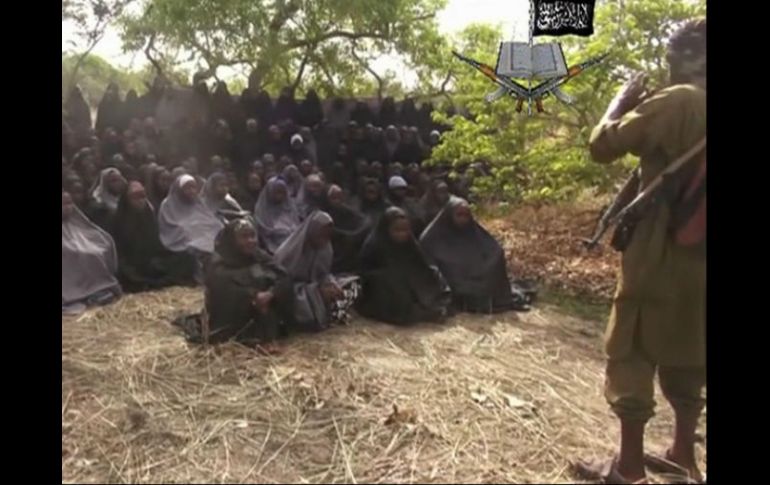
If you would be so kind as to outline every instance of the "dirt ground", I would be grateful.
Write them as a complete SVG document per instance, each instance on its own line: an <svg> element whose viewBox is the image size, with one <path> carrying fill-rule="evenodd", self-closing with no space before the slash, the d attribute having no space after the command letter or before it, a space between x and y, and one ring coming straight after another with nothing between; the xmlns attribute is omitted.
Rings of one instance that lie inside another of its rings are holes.
<svg viewBox="0 0 770 485"><path fill-rule="evenodd" d="M189 347L169 321L180 313L197 311L202 303L201 290L172 289L161 292L130 296L113 305L62 321L62 473L64 482L259 482L266 483L407 482L411 483L574 482L570 461L610 456L619 430L603 399L602 318L587 320L566 314L557 306L544 304L528 313L476 316L461 315L445 324L402 328L360 320L318 335L298 336L286 342L282 355L264 358L234 343L211 349ZM663 451L672 428L670 408L661 402L658 415L648 426L648 449ZM705 446L698 449L705 470Z"/></svg>

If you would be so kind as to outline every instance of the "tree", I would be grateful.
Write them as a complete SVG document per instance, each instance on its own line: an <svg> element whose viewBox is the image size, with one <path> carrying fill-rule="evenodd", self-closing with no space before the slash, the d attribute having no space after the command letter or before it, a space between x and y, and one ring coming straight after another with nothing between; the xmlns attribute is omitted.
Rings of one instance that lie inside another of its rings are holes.
<svg viewBox="0 0 770 485"><path fill-rule="evenodd" d="M79 70L88 56L105 35L107 27L120 16L124 9L134 0L62 0L62 22L69 21L73 22L76 28L75 33L82 46L74 64L67 78L66 88L68 92L76 83ZM73 47L79 47L73 41Z"/></svg>
<svg viewBox="0 0 770 485"><path fill-rule="evenodd" d="M597 6L594 35L588 38L569 36L557 38L563 45L568 64L574 64L603 53L609 53L609 57L601 64L586 71L565 85L564 90L575 98L574 105L564 105L551 97L544 103L547 114L517 114L513 100L501 99L489 104L482 98L497 87L480 73L457 60L453 60L451 89L453 101L475 115L472 121L456 115L450 121L440 113L435 114L436 120L450 124L454 129L444 134L444 142L433 153L433 161L450 160L456 167L483 159L492 163L492 177L481 180L476 189L490 196L508 200L535 199L564 199L572 197L586 188L596 188L600 191L610 190L618 180L627 173L627 166L631 161L608 168L598 166L589 159L587 147L590 134L619 85L635 70L648 72L654 85L661 86L666 83L665 44L672 31L685 20L705 15L705 1L655 0L637 0L628 3L621 0L601 3ZM485 25L470 25L454 40L457 50L488 64L494 65L502 32ZM444 60L434 61L432 72L446 72L448 68Z"/></svg>
<svg viewBox="0 0 770 485"><path fill-rule="evenodd" d="M200 64L202 78L216 77L219 67L245 67L254 71L253 78L258 85L276 91L284 85L301 86L311 83L322 92L345 94L358 83L379 85L380 91L391 78L375 75L367 67L372 57L397 52L409 59L432 46L424 41L439 38L435 16L447 0L157 0L147 4L142 12L122 17L122 33L126 49L139 51L152 42L155 50L162 53L181 48Z"/></svg>

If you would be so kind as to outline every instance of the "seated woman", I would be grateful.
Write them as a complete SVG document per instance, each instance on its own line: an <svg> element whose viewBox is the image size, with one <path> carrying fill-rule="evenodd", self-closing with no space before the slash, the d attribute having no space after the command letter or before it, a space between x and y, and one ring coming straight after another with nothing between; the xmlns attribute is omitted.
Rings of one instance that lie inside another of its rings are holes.
<svg viewBox="0 0 770 485"><path fill-rule="evenodd" d="M337 280L332 274L333 249L331 243L334 222L326 212L314 211L301 225L276 251L274 257L275 262L287 271L294 283L294 323L300 328L311 331L322 330L329 327L331 323L346 323L348 311L358 293L357 286L357 278L353 277Z"/></svg>
<svg viewBox="0 0 770 485"><path fill-rule="evenodd" d="M363 180L360 193L354 204L354 208L365 216L371 227L375 226L387 207L391 205L383 193L382 187L378 181L371 178Z"/></svg>
<svg viewBox="0 0 770 485"><path fill-rule="evenodd" d="M122 291L115 274L118 268L118 259L113 239L103 230L90 221L73 202L69 193L62 191L62 313L69 314L80 313L90 306L107 304L119 298Z"/></svg>
<svg viewBox="0 0 770 485"><path fill-rule="evenodd" d="M468 202L463 199L452 197L445 207L423 233L420 239L420 246L430 261L438 267L446 279L452 291L452 302L455 310L479 313L492 313L510 310L518 308L506 271L506 263L504 251L498 242L480 225L474 219Z"/></svg>
<svg viewBox="0 0 770 485"><path fill-rule="evenodd" d="M400 176L394 176L389 179L388 186L388 197L392 205L402 209L408 216L415 238L418 238L424 228L423 219L418 203L412 198L408 196L408 183Z"/></svg>
<svg viewBox="0 0 770 485"><path fill-rule="evenodd" d="M117 208L118 199L126 187L126 180L117 168L111 167L101 171L98 181L91 192L91 198L92 202L88 214L92 217L92 221L104 230L110 230L110 225L112 222L112 218Z"/></svg>
<svg viewBox="0 0 770 485"><path fill-rule="evenodd" d="M161 205L158 217L160 240L164 247L175 253L191 253L203 264L214 250L214 240L224 224L211 210L206 207L198 195L199 191L198 183L193 176L186 174L178 177L172 185L168 195Z"/></svg>
<svg viewBox="0 0 770 485"><path fill-rule="evenodd" d="M263 247L272 255L278 248L300 225L300 218L294 202L289 195L289 189L283 178L275 177L268 181L267 185L260 195L254 210L255 220L257 224L260 241Z"/></svg>
<svg viewBox="0 0 770 485"><path fill-rule="evenodd" d="M332 236L332 244L334 256L331 270L336 273L349 272L358 272L358 255L365 239L371 230L371 226L366 216L344 203L344 192L338 185L332 185L328 190L324 205L324 209L332 218L334 222L334 232Z"/></svg>
<svg viewBox="0 0 770 485"><path fill-rule="evenodd" d="M209 343L217 343L232 339L248 344L262 344L269 350L274 350L271 345L280 335L286 317L292 314L293 291L290 279L283 270L273 263L271 257L258 248L257 231L249 219L235 219L227 224L217 237L215 251L205 273L205 305L208 318L208 336L200 326L198 320L187 319L185 330L190 341L201 342L207 338Z"/></svg>
<svg viewBox="0 0 770 485"><path fill-rule="evenodd" d="M258 170L252 168L245 176L245 181L239 184L233 189L232 194L233 198L238 202L241 207L247 210L252 210L256 204L263 185L262 180L263 180Z"/></svg>
<svg viewBox="0 0 770 485"><path fill-rule="evenodd" d="M313 212L320 209L324 199L324 195L325 183L319 174L311 174L305 178L305 180L296 200L296 205L301 218L304 219Z"/></svg>
<svg viewBox="0 0 770 485"><path fill-rule="evenodd" d="M229 193L229 186L226 174L219 172L214 172L208 179L204 185L201 194L201 198L205 206L216 215L221 216L220 211L239 213L243 211L240 205Z"/></svg>
<svg viewBox="0 0 770 485"><path fill-rule="evenodd" d="M366 317L390 323L404 325L424 321L443 321L447 315L447 309L450 298L449 292L439 271L429 265L426 258L413 236L408 216L401 208L390 207L386 211L364 244L361 255L362 296L357 305L359 312Z"/></svg>
<svg viewBox="0 0 770 485"><path fill-rule="evenodd" d="M112 226L112 233L118 253L118 278L124 290L128 292L138 292L175 285L191 286L195 283L194 278L196 263L194 257L187 253L174 253L165 248L161 242L155 211L149 201L143 185L138 182L130 182L125 192L120 198Z"/></svg>
<svg viewBox="0 0 770 485"><path fill-rule="evenodd" d="M113 212L117 209L118 200L120 196L125 189L126 185L126 180L117 168L111 167L101 171L98 182L92 191L92 196L93 200L103 205Z"/></svg>
<svg viewBox="0 0 770 485"><path fill-rule="evenodd" d="M419 208L422 219L423 227L427 227L444 207L450 198L450 193L448 185L444 180L439 179L435 179L431 181L428 189L419 202Z"/></svg>

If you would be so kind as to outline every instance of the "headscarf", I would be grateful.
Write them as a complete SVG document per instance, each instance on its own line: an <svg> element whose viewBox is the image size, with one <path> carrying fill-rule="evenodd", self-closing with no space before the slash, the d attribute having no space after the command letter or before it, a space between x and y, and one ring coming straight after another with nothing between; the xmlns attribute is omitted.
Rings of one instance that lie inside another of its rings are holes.
<svg viewBox="0 0 770 485"><path fill-rule="evenodd" d="M115 195L110 193L107 186L106 180L108 176L115 174L123 178L122 174L117 168L109 167L101 171L97 184L94 188L91 193L93 200L104 205L113 212L117 209L119 199L120 195Z"/></svg>
<svg viewBox="0 0 770 485"><path fill-rule="evenodd" d="M172 185L168 195L161 204L159 212L159 228L161 241L167 249L177 252L193 249L207 253L211 253L214 248L214 239L224 225L220 219L209 209L205 205L199 196L191 203L182 200L182 189L185 184L196 181L191 175L184 174L178 177Z"/></svg>
<svg viewBox="0 0 770 485"><path fill-rule="evenodd" d="M73 207L73 212L68 219L62 221L62 305L67 305L81 301L98 292L111 289L120 290L119 284L115 276L118 265L118 259L114 241L111 236L88 219L78 207Z"/></svg>
<svg viewBox="0 0 770 485"><path fill-rule="evenodd" d="M324 195L323 191L317 196L315 196L308 191L308 183L319 183L323 186L324 184L323 179L317 174L310 174L305 180L300 190L296 199L296 205L301 217L307 217L312 212L320 208L324 200Z"/></svg>
<svg viewBox="0 0 770 485"><path fill-rule="evenodd" d="M227 223L217 236L215 240L215 252L216 256L225 266L238 268L251 265L257 262L265 262L270 261L271 257L258 248L256 252L252 255L244 255L237 247L235 240L235 234L244 227L249 227L256 232L258 232L253 222L250 218L238 218Z"/></svg>
<svg viewBox="0 0 770 485"><path fill-rule="evenodd" d="M465 297L495 298L497 304L512 302L511 288L507 278L505 255L501 246L475 219L462 228L456 226L452 217L454 210L460 206L469 207L468 201L457 197L451 197L448 203L425 230L420 237L420 246L431 261L435 262L446 278L453 291Z"/></svg>
<svg viewBox="0 0 770 485"><path fill-rule="evenodd" d="M313 127L320 123L323 118L323 112L320 100L315 90L311 88L307 93L305 98L300 105L299 110L299 123L304 126Z"/></svg>
<svg viewBox="0 0 770 485"><path fill-rule="evenodd" d="M254 217L258 227L258 232L268 251L273 252L300 226L300 217L295 204L290 195L279 205L271 202L270 197L279 186L283 186L288 191L288 186L282 178L273 176L261 192L254 209Z"/></svg>
<svg viewBox="0 0 770 485"><path fill-rule="evenodd" d="M139 210L131 207L129 200L129 184L119 200L113 224L113 235L116 246L122 258L126 258L132 263L140 259L148 260L152 257L165 251L160 240L159 231L154 208L148 199L143 208Z"/></svg>
<svg viewBox="0 0 770 485"><path fill-rule="evenodd" d="M296 200L303 186L303 180L301 174L295 164L289 164L282 170L281 177L286 184L288 189L289 197Z"/></svg>
<svg viewBox="0 0 770 485"><path fill-rule="evenodd" d="M320 248L314 248L310 243L310 239L325 226L333 224L332 216L322 211L314 211L289 238L285 240L275 252L274 257L275 262L282 266L295 281L308 283L313 282L323 282L331 278L331 270L333 255L331 241Z"/></svg>
<svg viewBox="0 0 770 485"><path fill-rule="evenodd" d="M215 172L208 178L201 191L201 198L205 206L216 215L219 210L228 210L241 212L243 210L236 200L228 193L222 199L218 199L213 193L213 190L216 183L228 180L225 174L221 172Z"/></svg>

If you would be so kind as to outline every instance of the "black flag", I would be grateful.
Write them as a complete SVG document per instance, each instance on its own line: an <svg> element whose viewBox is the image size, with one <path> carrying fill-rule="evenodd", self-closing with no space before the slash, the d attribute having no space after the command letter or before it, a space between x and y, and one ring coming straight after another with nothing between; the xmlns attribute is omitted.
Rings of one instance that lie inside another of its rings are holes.
<svg viewBox="0 0 770 485"><path fill-rule="evenodd" d="M547 35L556 36L569 34L583 36L589 36L593 34L593 23L595 0L531 0L535 2L533 36Z"/></svg>

